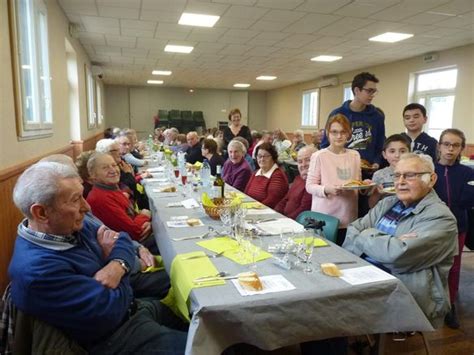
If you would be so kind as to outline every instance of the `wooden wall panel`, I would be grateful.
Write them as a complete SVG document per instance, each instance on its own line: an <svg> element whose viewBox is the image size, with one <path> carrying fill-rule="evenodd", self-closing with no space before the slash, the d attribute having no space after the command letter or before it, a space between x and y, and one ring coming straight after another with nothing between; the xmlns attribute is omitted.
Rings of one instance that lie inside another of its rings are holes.
<svg viewBox="0 0 474 355"><path fill-rule="evenodd" d="M6 169L0 171L0 200L2 204L0 212L0 292L2 293L9 281L7 274L8 267L11 257L16 236L16 232L18 224L23 218L21 213L14 204L12 194L16 181L26 168L35 163L43 157L52 154L65 154L75 158L81 151L77 149L77 145L71 142L71 144L61 149L49 153L43 156L39 156ZM82 142L82 146L93 150L97 141L104 136L101 133Z"/></svg>

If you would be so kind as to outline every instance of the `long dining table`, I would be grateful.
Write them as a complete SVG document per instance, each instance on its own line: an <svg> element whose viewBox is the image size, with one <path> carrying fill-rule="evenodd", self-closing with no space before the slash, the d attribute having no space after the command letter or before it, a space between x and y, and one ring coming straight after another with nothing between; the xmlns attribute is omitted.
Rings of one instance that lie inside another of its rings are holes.
<svg viewBox="0 0 474 355"><path fill-rule="evenodd" d="M318 270L308 274L297 268L285 269L273 258L258 262L257 270L259 275L282 275L296 287L291 291L244 296L239 293L233 283L229 281L222 285L192 289L189 298L190 323L185 354L219 354L231 345L241 343L251 344L265 350L271 350L308 341L344 336L385 333L399 331L429 331L433 328L404 284L395 277L381 281L352 285L340 278L327 276ZM145 184L153 216L152 223L155 238L162 256L166 270L170 273L172 261L177 255L205 249L196 244L201 239L172 240L188 236L204 234L210 225L217 229L222 228L222 223L210 218L201 207L192 209L181 207L167 207L171 204L193 197L200 202L201 191L188 191L186 198L182 193L183 187L178 185L177 193L159 193L156 182L151 181ZM348 264L338 266L341 270L371 265L363 260L328 241L329 246L315 249L312 258L314 265L325 262L342 261ZM240 265L225 257L211 259L217 270L233 274L249 270L247 266ZM205 226L183 228L171 228L166 224L175 216L186 216L200 219ZM279 236L262 236L263 247L277 241ZM252 218L284 217L274 212L266 215L252 215ZM226 192L234 189L226 185ZM247 201L253 200L246 196Z"/></svg>

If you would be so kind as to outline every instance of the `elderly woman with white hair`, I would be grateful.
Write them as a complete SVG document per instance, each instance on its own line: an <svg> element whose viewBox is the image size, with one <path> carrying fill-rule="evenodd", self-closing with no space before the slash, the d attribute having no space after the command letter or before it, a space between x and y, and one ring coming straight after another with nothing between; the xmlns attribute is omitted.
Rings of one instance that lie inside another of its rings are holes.
<svg viewBox="0 0 474 355"><path fill-rule="evenodd" d="M440 199L433 189L437 179L431 156L407 153L402 155L394 170L394 180L396 195L383 199L362 218L355 221L348 226L346 238L343 247L348 250L392 274L402 281L410 291L420 307L435 328L441 326L450 306L447 278L454 258L458 251L456 219L448 208Z"/></svg>
<svg viewBox="0 0 474 355"><path fill-rule="evenodd" d="M120 147L118 141L111 139L101 139L96 144L96 152L98 152L111 155L120 170L120 185L123 191L125 187L125 192L129 193L132 201L138 205L136 206L140 209L144 208L149 209L149 202L143 187L140 183L142 179L151 176L147 172L135 174L133 167L124 160L123 159L120 153Z"/></svg>
<svg viewBox="0 0 474 355"><path fill-rule="evenodd" d="M243 143L239 141L234 139L228 145L227 150L229 158L224 164L222 177L226 183L241 191L244 191L248 181L252 175L252 171L249 165L245 159L246 149Z"/></svg>

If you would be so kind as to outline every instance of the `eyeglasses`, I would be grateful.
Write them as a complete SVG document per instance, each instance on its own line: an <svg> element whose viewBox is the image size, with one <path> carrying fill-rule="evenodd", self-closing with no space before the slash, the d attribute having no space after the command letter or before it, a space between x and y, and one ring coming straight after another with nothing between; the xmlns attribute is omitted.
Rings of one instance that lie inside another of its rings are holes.
<svg viewBox="0 0 474 355"><path fill-rule="evenodd" d="M264 155L259 155L261 154L257 155L257 159L262 159L267 158L272 156L268 154Z"/></svg>
<svg viewBox="0 0 474 355"><path fill-rule="evenodd" d="M394 181L398 181L401 176L404 180L411 181L415 180L418 176L421 176L427 174L431 174L431 172L407 172L405 173L395 173L391 175L394 180Z"/></svg>
<svg viewBox="0 0 474 355"><path fill-rule="evenodd" d="M362 88L361 90L365 91L370 95L374 95L378 93L379 91L378 89L370 88Z"/></svg>
<svg viewBox="0 0 474 355"><path fill-rule="evenodd" d="M457 149L461 148L462 144L458 143L442 142L443 143L439 143L446 148L450 148L451 147L455 149Z"/></svg>
<svg viewBox="0 0 474 355"><path fill-rule="evenodd" d="M337 136L346 136L347 134L348 133L344 130L339 131L335 130L330 130L329 133L330 135Z"/></svg>

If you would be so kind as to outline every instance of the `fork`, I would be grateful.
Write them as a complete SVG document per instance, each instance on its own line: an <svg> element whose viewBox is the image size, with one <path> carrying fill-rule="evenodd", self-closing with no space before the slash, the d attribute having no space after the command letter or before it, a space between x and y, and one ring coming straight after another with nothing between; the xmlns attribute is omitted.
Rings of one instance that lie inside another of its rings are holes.
<svg viewBox="0 0 474 355"><path fill-rule="evenodd" d="M223 255L225 251L221 251L221 252L213 254L210 254L206 253L203 255L195 255L182 258L180 259L183 260L188 260L200 258L204 257L215 258L219 257Z"/></svg>

